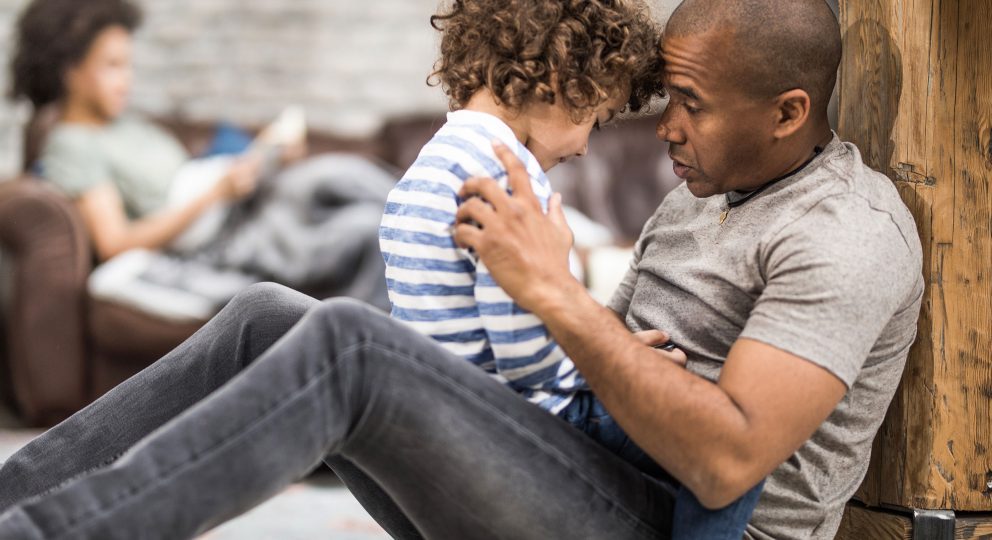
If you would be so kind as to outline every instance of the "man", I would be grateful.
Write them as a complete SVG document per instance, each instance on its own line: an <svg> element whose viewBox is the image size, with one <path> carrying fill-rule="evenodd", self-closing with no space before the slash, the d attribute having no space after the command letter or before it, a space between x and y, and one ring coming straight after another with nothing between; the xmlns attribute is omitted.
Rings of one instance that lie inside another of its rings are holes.
<svg viewBox="0 0 992 540"><path fill-rule="evenodd" d="M844 504L864 476L871 441L895 389L915 328L922 291L921 251L912 220L888 180L864 167L856 150L830 134L825 111L839 56L839 32L833 15L820 0L686 0L669 21L663 46L670 103L658 127L686 184L668 197L644 229L630 271L607 310L593 302L566 270L570 236L558 206L543 215L519 163L505 155L513 196L485 178L467 181L455 238L478 253L502 288L543 320L623 428L644 450L709 508L721 507L767 476L765 490L747 532L751 538L833 538ZM260 286L238 297L200 332L155 365L30 444L0 470L0 538L183 537L204 530L260 502L323 458L394 538L657 538L671 534L672 486L647 477L424 337L352 302L332 301L310 310L315 302L273 286ZM688 360L687 369L663 360L630 334L648 328L666 330L680 347L670 358Z"/></svg>
<svg viewBox="0 0 992 540"><path fill-rule="evenodd" d="M829 130L826 110L841 52L837 24L824 2L690 1L683 3L668 22L663 49L670 102L658 127L659 136L670 143L675 172L687 182L668 197L644 229L632 267L609 306L626 324L626 329L567 280L559 262L569 239L564 230L538 215L529 196L506 196L487 181L468 185L462 196L481 194L495 209L471 198L462 208L461 218L481 223L481 229L461 225L456 237L478 252L502 287L547 324L601 399L638 444L709 506L723 506L766 475L771 474L749 531L754 537L833 537L843 506L864 477L871 443L897 384L913 337L923 288L919 240L912 219L889 181L865 167L853 146L841 144ZM665 328L688 355L688 371L654 361L628 336L630 331Z"/></svg>

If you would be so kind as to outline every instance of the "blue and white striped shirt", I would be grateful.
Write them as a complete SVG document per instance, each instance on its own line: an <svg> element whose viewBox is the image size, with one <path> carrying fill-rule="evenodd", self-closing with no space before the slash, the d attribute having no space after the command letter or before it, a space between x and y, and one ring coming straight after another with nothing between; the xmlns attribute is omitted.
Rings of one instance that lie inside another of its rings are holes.
<svg viewBox="0 0 992 540"><path fill-rule="evenodd" d="M380 245L386 265L386 276L393 317L434 338L449 351L468 360L541 407L557 414L571 401L575 391L588 388L584 380L538 318L520 307L495 283L482 262L456 246L450 232L460 200L457 195L463 182L473 176L491 177L506 187L506 173L491 147L492 140L499 139L514 151L530 173L532 186L545 209L553 191L536 158L515 138L511 128L496 117L483 113L463 110L449 113L445 124L439 129L389 195L380 229Z"/></svg>

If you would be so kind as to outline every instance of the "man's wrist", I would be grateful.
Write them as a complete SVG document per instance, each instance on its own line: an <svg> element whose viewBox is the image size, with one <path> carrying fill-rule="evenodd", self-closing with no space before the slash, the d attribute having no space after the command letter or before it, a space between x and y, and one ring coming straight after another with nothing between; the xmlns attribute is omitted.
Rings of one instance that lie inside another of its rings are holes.
<svg viewBox="0 0 992 540"><path fill-rule="evenodd" d="M579 305L584 297L592 300L584 286L573 277L569 275L569 279L565 279L553 286L544 288L535 305L533 313L543 320L547 317L553 317Z"/></svg>

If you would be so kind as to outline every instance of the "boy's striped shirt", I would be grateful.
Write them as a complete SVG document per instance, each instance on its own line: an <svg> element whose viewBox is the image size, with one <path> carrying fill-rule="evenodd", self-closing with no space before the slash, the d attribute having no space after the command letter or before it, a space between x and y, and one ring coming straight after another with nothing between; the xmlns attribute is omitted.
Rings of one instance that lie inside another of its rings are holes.
<svg viewBox="0 0 992 540"><path fill-rule="evenodd" d="M506 188L506 173L490 145L495 138L513 149L530 174L532 186L546 211L551 192L550 184L535 157L515 138L511 129L497 117L473 111L449 112L447 122L439 129L389 195L379 231L393 316L438 341L442 346L483 369L542 408L557 413L569 403L575 391L587 388L584 380L538 318L518 306L494 281L485 267L469 253L455 245L450 232L460 200L457 196L463 182L473 176L493 177Z"/></svg>

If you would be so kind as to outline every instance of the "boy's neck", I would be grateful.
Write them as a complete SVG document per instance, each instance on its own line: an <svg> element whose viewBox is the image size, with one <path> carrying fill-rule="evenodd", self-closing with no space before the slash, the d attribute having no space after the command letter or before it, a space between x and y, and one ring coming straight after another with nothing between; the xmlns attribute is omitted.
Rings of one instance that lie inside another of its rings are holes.
<svg viewBox="0 0 992 540"><path fill-rule="evenodd" d="M531 126L527 116L498 102L495 97L486 87L477 91L464 106L464 110L486 113L498 118L508 125L513 132L516 139L526 146L530 137Z"/></svg>
<svg viewBox="0 0 992 540"><path fill-rule="evenodd" d="M61 121L65 123L76 124L100 127L110 124L113 120L101 114L92 105L76 100L68 99L63 102L62 106Z"/></svg>

